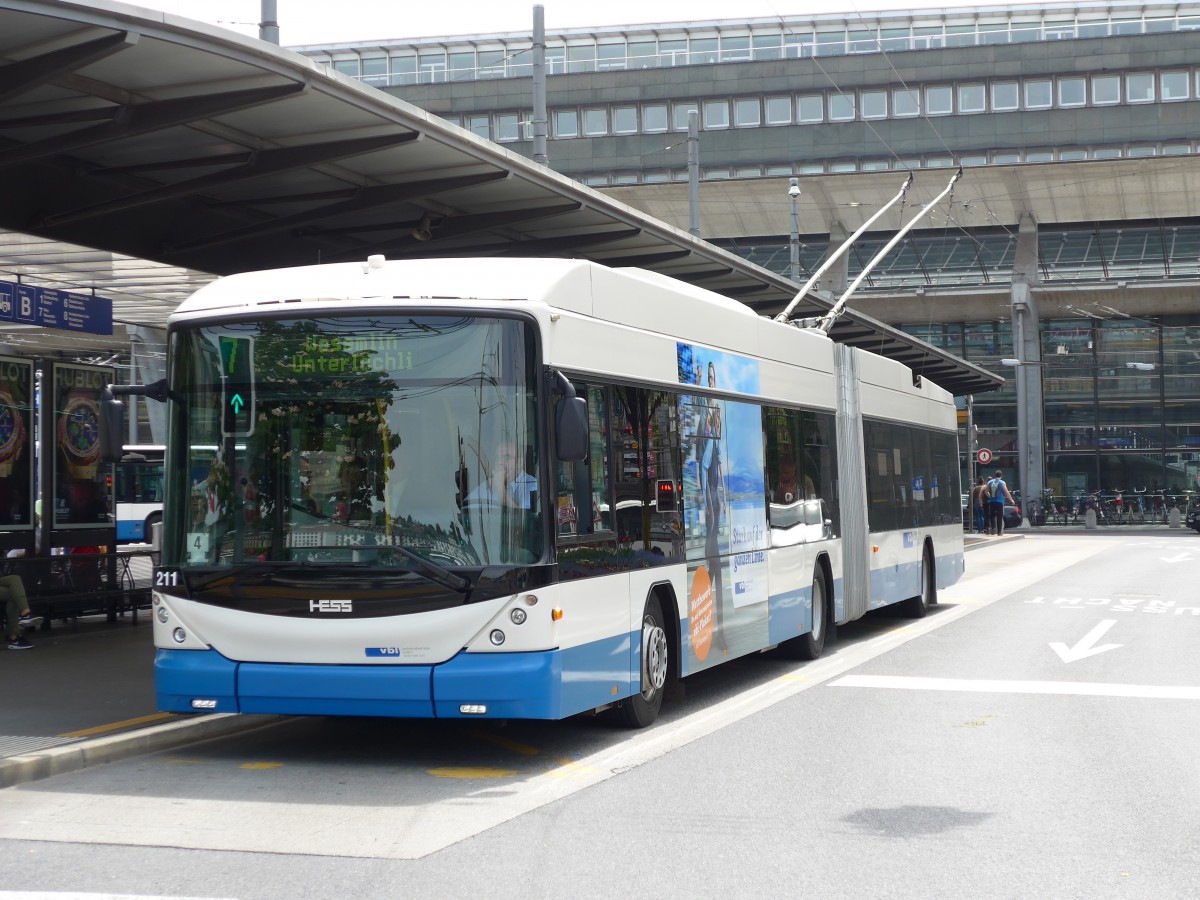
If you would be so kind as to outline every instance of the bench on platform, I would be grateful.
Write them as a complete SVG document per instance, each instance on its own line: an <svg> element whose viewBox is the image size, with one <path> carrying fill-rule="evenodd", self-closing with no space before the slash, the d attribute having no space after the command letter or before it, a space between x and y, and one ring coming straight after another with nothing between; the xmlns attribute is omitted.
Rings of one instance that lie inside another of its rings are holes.
<svg viewBox="0 0 1200 900"><path fill-rule="evenodd" d="M52 622L86 615L105 614L111 621L126 612L132 612L136 623L137 609L149 607L149 588L136 589L124 575L127 570L113 554L70 554L61 556L5 558L0 565L0 574L16 574L22 578L31 612L44 618L42 629L48 629Z"/></svg>

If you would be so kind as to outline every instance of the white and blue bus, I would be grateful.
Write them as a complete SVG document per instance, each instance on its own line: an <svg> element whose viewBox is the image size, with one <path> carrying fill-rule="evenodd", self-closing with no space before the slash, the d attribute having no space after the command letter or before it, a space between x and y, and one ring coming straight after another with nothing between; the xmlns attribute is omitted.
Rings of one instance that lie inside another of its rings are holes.
<svg viewBox="0 0 1200 900"><path fill-rule="evenodd" d="M231 275L201 289L172 315L169 328L168 437L164 546L153 599L157 704L166 711L552 720L607 707L632 727L653 722L668 684L723 662L774 647L798 658L818 657L832 627L893 603L920 617L964 570L953 397L897 362L832 342L825 334L766 319L728 298L642 270L550 259L382 261Z"/></svg>
<svg viewBox="0 0 1200 900"><path fill-rule="evenodd" d="M118 542L143 542L151 540L153 525L162 520L164 477L164 445L125 445L123 457L114 467L114 497L116 516L116 535Z"/></svg>

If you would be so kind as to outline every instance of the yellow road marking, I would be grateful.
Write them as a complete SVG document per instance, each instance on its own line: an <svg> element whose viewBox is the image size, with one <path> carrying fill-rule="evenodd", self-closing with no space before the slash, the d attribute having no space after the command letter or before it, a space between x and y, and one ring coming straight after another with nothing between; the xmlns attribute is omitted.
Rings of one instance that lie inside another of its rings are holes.
<svg viewBox="0 0 1200 900"><path fill-rule="evenodd" d="M547 773L549 777L559 779L563 778L584 777L596 774L597 770L591 767L583 765L567 759L558 759L559 767Z"/></svg>
<svg viewBox="0 0 1200 900"><path fill-rule="evenodd" d="M427 773L436 777L466 779L490 779L511 777L519 774L519 770L501 769L486 767L444 767L427 770Z"/></svg>
<svg viewBox="0 0 1200 900"><path fill-rule="evenodd" d="M279 768L283 767L283 763L275 762L253 762L240 765L240 768L251 770L266 770Z"/></svg>
<svg viewBox="0 0 1200 900"><path fill-rule="evenodd" d="M175 713L159 713L150 715L124 721L63 734L58 737L78 738L91 736L130 727L162 721L177 717Z"/></svg>

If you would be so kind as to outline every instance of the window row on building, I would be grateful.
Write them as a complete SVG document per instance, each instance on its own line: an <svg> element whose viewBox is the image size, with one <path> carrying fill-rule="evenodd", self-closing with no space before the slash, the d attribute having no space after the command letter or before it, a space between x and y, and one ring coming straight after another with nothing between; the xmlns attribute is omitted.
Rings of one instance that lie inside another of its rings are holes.
<svg viewBox="0 0 1200 900"><path fill-rule="evenodd" d="M909 154L891 159L865 157L860 159L809 160L802 163L784 163L760 165L708 166L701 168L701 179L710 181L740 178L772 177L936 168L970 167L1063 161L1105 160L1200 154L1200 143L1191 140L1088 147L1048 148L970 152L954 155L942 152L922 155ZM578 178L585 184L596 187L687 181L687 168L649 168L640 170L589 173Z"/></svg>
<svg viewBox="0 0 1200 900"><path fill-rule="evenodd" d="M548 36L544 55L549 75L833 56L1171 32L1200 29L1200 14L1184 6L1156 12L1140 7L1082 6L1078 8L989 13L986 9L969 16L916 17L908 21L864 21L848 29L842 16L811 20L754 20L727 24L690 25L667 23L650 32L591 29ZM530 76L532 72L532 41L517 35L472 42L412 42L383 48L343 49L301 48L303 52L343 73L378 87Z"/></svg>
<svg viewBox="0 0 1200 900"><path fill-rule="evenodd" d="M696 114L702 131L957 115L1175 102L1200 98L1200 70L1175 70L967 81L962 83L842 91L836 89L792 95L711 98L699 100L552 108L549 112L548 137L559 139L688 131L690 115ZM506 111L447 117L481 136L503 143L532 138L532 113Z"/></svg>

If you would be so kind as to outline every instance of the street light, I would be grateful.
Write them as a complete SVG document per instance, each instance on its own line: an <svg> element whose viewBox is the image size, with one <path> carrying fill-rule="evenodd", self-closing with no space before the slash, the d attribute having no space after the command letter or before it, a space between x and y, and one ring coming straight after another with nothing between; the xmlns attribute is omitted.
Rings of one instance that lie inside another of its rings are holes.
<svg viewBox="0 0 1200 900"><path fill-rule="evenodd" d="M789 187L788 191L791 208L791 225L789 251L789 276L794 282L799 280L799 237L797 200L801 193L796 176L789 179Z"/></svg>

